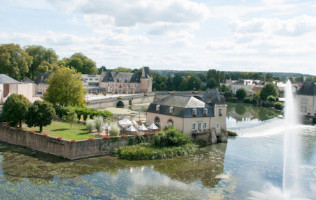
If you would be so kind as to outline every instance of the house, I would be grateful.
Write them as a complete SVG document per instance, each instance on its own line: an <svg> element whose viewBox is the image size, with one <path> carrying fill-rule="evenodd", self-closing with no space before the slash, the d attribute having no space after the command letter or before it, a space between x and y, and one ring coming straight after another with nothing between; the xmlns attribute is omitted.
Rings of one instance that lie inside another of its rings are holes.
<svg viewBox="0 0 316 200"><path fill-rule="evenodd" d="M146 115L147 121L153 122L162 129L164 129L169 126L172 126L181 131L186 135L190 137L194 137L199 134L205 134L207 140L211 138L213 144L217 141L227 141L226 124L226 109L225 98L216 90L207 90L201 100L192 96L184 96L170 95L155 101L149 105Z"/></svg>
<svg viewBox="0 0 316 200"><path fill-rule="evenodd" d="M36 84L35 88L35 92L36 96L43 96L47 89L49 85L49 82L48 84L47 80L51 74L52 73L40 73L35 80L35 84Z"/></svg>
<svg viewBox="0 0 316 200"><path fill-rule="evenodd" d="M98 87L99 85L100 77L101 75L84 74L83 74L81 75L81 79L83 83L84 87Z"/></svg>
<svg viewBox="0 0 316 200"><path fill-rule="evenodd" d="M304 82L302 86L297 92L296 99L297 97L297 103L299 104L299 108L300 114L305 115L316 115L316 84L315 82L307 81L305 82Z"/></svg>
<svg viewBox="0 0 316 200"><path fill-rule="evenodd" d="M20 82L4 74L0 74L0 103L4 103L6 99L9 95L14 93L17 94L21 94L23 95L31 101L33 101L34 93L34 86L32 83L26 82Z"/></svg>
<svg viewBox="0 0 316 200"><path fill-rule="evenodd" d="M101 73L99 84L99 87L104 89L107 93L122 94L132 94L142 92L151 92L152 90L152 78L150 75L149 68L145 66L142 70L142 74L140 78L136 72L132 73L124 72L112 72L109 70L106 71Z"/></svg>

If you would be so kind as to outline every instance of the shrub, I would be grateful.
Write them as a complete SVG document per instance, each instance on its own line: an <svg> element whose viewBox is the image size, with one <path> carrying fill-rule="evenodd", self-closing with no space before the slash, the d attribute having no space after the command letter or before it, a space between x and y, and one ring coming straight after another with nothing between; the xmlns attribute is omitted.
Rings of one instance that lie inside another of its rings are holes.
<svg viewBox="0 0 316 200"><path fill-rule="evenodd" d="M272 95L268 96L267 99L269 101L274 101L272 102L276 101L276 97L275 97Z"/></svg>
<svg viewBox="0 0 316 200"><path fill-rule="evenodd" d="M75 143L77 141L74 139L69 142L71 143Z"/></svg>
<svg viewBox="0 0 316 200"><path fill-rule="evenodd" d="M42 136L46 136L45 137L49 135L45 133L43 133Z"/></svg>
<svg viewBox="0 0 316 200"><path fill-rule="evenodd" d="M110 127L111 128L110 133L111 136L119 136L120 132L120 129L116 123L112 123Z"/></svg>
<svg viewBox="0 0 316 200"><path fill-rule="evenodd" d="M95 127L97 130L99 134L102 130L102 128L103 124L104 126L103 117L100 116L98 117L94 120Z"/></svg>
<svg viewBox="0 0 316 200"><path fill-rule="evenodd" d="M169 146L169 147L174 146L179 146L184 145L190 143L190 141L189 137L185 135L180 131L174 128L170 128L172 129L168 129L165 133L159 133L154 136L154 145L158 147L162 147Z"/></svg>
<svg viewBox="0 0 316 200"><path fill-rule="evenodd" d="M149 136L149 132L145 132L144 134L145 136Z"/></svg>
<svg viewBox="0 0 316 200"><path fill-rule="evenodd" d="M243 88L239 88L236 92L236 98L237 96L238 100L243 100L246 96L247 98L247 91Z"/></svg>
<svg viewBox="0 0 316 200"><path fill-rule="evenodd" d="M88 120L86 123L86 125L87 131L88 129L91 134L95 126L95 121L93 120Z"/></svg>
<svg viewBox="0 0 316 200"><path fill-rule="evenodd" d="M120 134L121 138L126 138L128 136L125 134L121 134L121 136Z"/></svg>
<svg viewBox="0 0 316 200"><path fill-rule="evenodd" d="M58 137L55 139L60 140L62 139L62 137Z"/></svg>
<svg viewBox="0 0 316 200"><path fill-rule="evenodd" d="M106 136L101 137L106 140L110 138L110 136L106 135Z"/></svg>
<svg viewBox="0 0 316 200"><path fill-rule="evenodd" d="M284 106L284 104L280 102L277 102L273 104L273 107L278 110L283 110Z"/></svg>
<svg viewBox="0 0 316 200"><path fill-rule="evenodd" d="M207 146L207 142L204 140L200 138L199 138L195 140L194 139L194 143L198 145L200 147L202 147Z"/></svg>
<svg viewBox="0 0 316 200"><path fill-rule="evenodd" d="M70 130L71 128L73 123L77 122L78 121L77 114L76 114L74 109L70 109L67 114L66 119L68 123L69 121L70 125Z"/></svg>
<svg viewBox="0 0 316 200"><path fill-rule="evenodd" d="M36 131L32 130L30 131L29 132L29 133L34 134L36 133L34 132Z"/></svg>
<svg viewBox="0 0 316 200"><path fill-rule="evenodd" d="M252 101L253 100L249 97L245 97L243 101L245 103L251 103Z"/></svg>
<svg viewBox="0 0 316 200"><path fill-rule="evenodd" d="M94 138L90 137L89 136L88 140L94 140Z"/></svg>

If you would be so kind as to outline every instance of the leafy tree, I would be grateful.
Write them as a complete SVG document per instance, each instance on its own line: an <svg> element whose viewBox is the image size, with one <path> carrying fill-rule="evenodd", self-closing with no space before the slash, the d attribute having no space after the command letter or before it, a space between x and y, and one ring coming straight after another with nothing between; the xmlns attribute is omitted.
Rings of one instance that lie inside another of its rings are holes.
<svg viewBox="0 0 316 200"><path fill-rule="evenodd" d="M72 128L72 124L78 121L77 115L75 111L75 109L70 109L67 114L66 116L66 120L69 124L70 122L70 129Z"/></svg>
<svg viewBox="0 0 316 200"><path fill-rule="evenodd" d="M271 95L275 97L278 97L279 96L277 87L272 83L267 83L263 88L260 93L260 98L263 100L267 100L267 97Z"/></svg>
<svg viewBox="0 0 316 200"><path fill-rule="evenodd" d="M41 73L52 72L45 68L43 68L43 65L49 66L57 65L58 57L56 53L53 49L47 49L42 46L32 45L33 46L28 46L25 48L25 52L29 55L33 57L33 62L31 66L30 67L28 75L29 77L30 78L34 80L40 72ZM42 65L42 68L39 67Z"/></svg>
<svg viewBox="0 0 316 200"><path fill-rule="evenodd" d="M243 88L239 88L236 92L236 96L239 100L243 100L247 95L247 91Z"/></svg>
<svg viewBox="0 0 316 200"><path fill-rule="evenodd" d="M52 105L52 104L48 102L36 100L30 107L26 115L26 123L29 127L38 126L40 127L39 131L42 132L44 126L50 125L56 114L55 115L55 110Z"/></svg>
<svg viewBox="0 0 316 200"><path fill-rule="evenodd" d="M188 86L188 80L186 76L185 78L183 78L179 86L179 91L184 91L188 90L187 87L188 89L187 84Z"/></svg>
<svg viewBox="0 0 316 200"><path fill-rule="evenodd" d="M206 85L207 87L213 89L213 88L217 88L219 85L219 83L213 78L211 78L207 80Z"/></svg>
<svg viewBox="0 0 316 200"><path fill-rule="evenodd" d="M67 66L70 67L71 67L77 70L77 72L81 72L83 74L97 74L98 72L98 70L94 61L93 61L83 54L81 53L75 53L69 59L65 59L67 60Z"/></svg>
<svg viewBox="0 0 316 200"><path fill-rule="evenodd" d="M316 76L312 77L310 77L306 78L306 81L311 81L316 82Z"/></svg>
<svg viewBox="0 0 316 200"><path fill-rule="evenodd" d="M133 70L129 68L119 67L110 71L115 72L129 72L129 73L133 71Z"/></svg>
<svg viewBox="0 0 316 200"><path fill-rule="evenodd" d="M0 74L5 74L15 79L20 80L24 79L24 78L27 74L32 63L32 57L27 54L18 44L3 44L1 45L0 46Z"/></svg>
<svg viewBox="0 0 316 200"><path fill-rule="evenodd" d="M49 102L50 102L54 105L66 107L67 106L73 106L84 107L85 103L85 100L83 84L81 80L81 73L76 73L74 69L66 68L61 68L56 72L51 74L47 81L48 81L49 85L44 95L44 99Z"/></svg>
<svg viewBox="0 0 316 200"><path fill-rule="evenodd" d="M101 74L102 71L106 72L105 71L107 70L105 66L100 66L102 67L98 68L98 74Z"/></svg>
<svg viewBox="0 0 316 200"><path fill-rule="evenodd" d="M295 77L294 81L297 83L301 83L305 81L304 80L303 76L297 76L299 77Z"/></svg>
<svg viewBox="0 0 316 200"><path fill-rule="evenodd" d="M220 87L220 92L225 92L229 91L229 87L224 84L223 83Z"/></svg>
<svg viewBox="0 0 316 200"><path fill-rule="evenodd" d="M181 75L179 74L177 74L173 77L172 82L172 88L177 91L179 90L179 87L183 79Z"/></svg>
<svg viewBox="0 0 316 200"><path fill-rule="evenodd" d="M271 73L267 73L266 75L266 79L265 77L266 81L269 81L267 82L273 81L273 74Z"/></svg>
<svg viewBox="0 0 316 200"><path fill-rule="evenodd" d="M3 107L1 119L3 119L9 123L9 125L13 126L17 126L19 123L19 127L22 127L22 121L26 120L25 119L26 114L31 104L29 100L24 96L20 94L21 95L15 94L11 94L7 99L3 105Z"/></svg>
<svg viewBox="0 0 316 200"><path fill-rule="evenodd" d="M187 86L187 90L199 90L201 87L202 82L201 81L196 75L192 75L188 80Z"/></svg>

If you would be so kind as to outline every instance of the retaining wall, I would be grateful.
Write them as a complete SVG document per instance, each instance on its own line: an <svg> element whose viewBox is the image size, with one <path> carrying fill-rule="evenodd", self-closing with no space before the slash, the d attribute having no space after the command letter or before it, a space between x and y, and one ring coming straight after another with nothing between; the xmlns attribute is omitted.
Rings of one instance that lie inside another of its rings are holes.
<svg viewBox="0 0 316 200"><path fill-rule="evenodd" d="M118 147L127 145L130 137L134 136L128 136L125 138L96 139L90 140L85 140L73 142L66 140L59 140L55 138L48 136L44 136L40 134L36 133L31 133L27 131L19 130L15 128L8 128L4 125L0 125L0 140L7 143L20 146L29 148L38 151L62 157L72 160L77 159L105 155L110 155L114 149ZM149 138L153 137L150 134Z"/></svg>

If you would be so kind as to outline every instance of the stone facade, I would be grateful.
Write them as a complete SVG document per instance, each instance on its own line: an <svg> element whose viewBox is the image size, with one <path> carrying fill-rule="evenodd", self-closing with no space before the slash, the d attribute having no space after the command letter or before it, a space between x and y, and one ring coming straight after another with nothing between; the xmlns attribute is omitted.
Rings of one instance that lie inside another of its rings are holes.
<svg viewBox="0 0 316 200"><path fill-rule="evenodd" d="M310 115L315 116L316 114L316 83L312 82L306 81L300 89L300 90L297 91L297 97L296 99L298 104L298 108L301 115Z"/></svg>

